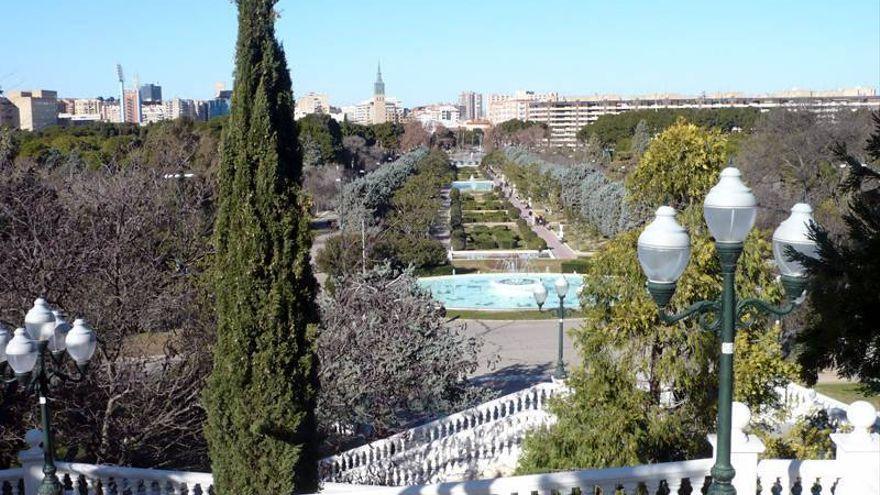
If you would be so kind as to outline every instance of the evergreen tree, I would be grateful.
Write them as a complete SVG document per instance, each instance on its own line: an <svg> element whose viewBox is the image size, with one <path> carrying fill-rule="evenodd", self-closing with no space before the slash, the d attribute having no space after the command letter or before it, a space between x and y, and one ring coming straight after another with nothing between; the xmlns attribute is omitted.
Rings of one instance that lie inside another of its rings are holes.
<svg viewBox="0 0 880 495"><path fill-rule="evenodd" d="M640 157L646 150L649 144L650 140L647 123L645 119L640 119L634 131L631 143L631 150L635 156Z"/></svg>
<svg viewBox="0 0 880 495"><path fill-rule="evenodd" d="M215 290L217 314L217 340L214 350L214 368L204 396L208 417L206 432L217 491L220 495L284 494L317 490L316 396L317 380L313 324L317 319L315 282L309 263L310 234L308 216L300 186L302 159L293 118L294 102L284 52L274 36L275 0L237 0L239 29L236 53L235 85L230 119L223 133L221 149L219 206L215 229Z"/></svg>
<svg viewBox="0 0 880 495"><path fill-rule="evenodd" d="M608 467L681 460L709 454L705 436L713 428L717 392L717 337L701 329L693 319L675 325L664 325L659 319L657 307L645 289L645 279L637 259L637 230L615 236L593 259L584 277L586 288L582 302L585 324L571 334L582 361L568 381L573 393L552 402L551 408L558 418L556 425L528 434L519 467L521 473ZM706 143L707 138L721 139L686 123L679 123L652 142L633 176L651 180L629 181L631 196L641 198L656 198L664 188L676 187L678 204L690 205L679 214L679 221L688 228L691 238L691 260L678 285L670 311L680 310L696 300L716 300L721 290L720 271L713 243L702 219L701 196L717 176L718 154L692 143ZM773 388L784 384L796 374L796 366L783 360L779 326L763 318L736 334L735 375L735 399L746 403L755 411L777 406L778 397ZM761 296L777 303L782 297L781 285L774 283L775 270L765 262L772 255L768 232L756 230L749 236L739 263L737 283L738 297ZM679 151L665 176L655 178L664 158L675 150ZM659 182L670 177L676 177L679 183ZM720 149L724 143L713 143L712 149ZM651 199L656 205L663 199Z"/></svg>
<svg viewBox="0 0 880 495"><path fill-rule="evenodd" d="M591 133L584 146L585 160L591 164L601 164L605 162L605 153L603 144L599 138L595 133Z"/></svg>
<svg viewBox="0 0 880 495"><path fill-rule="evenodd" d="M708 191L717 181L718 174L727 161L727 139L717 130L705 129L679 118L676 122L653 139L639 161L637 168L627 179L627 187L633 198L652 205L669 204L675 207L682 207L693 201L701 202Z"/></svg>
<svg viewBox="0 0 880 495"><path fill-rule="evenodd" d="M810 384L816 381L818 372L831 367L844 376L858 379L867 390L875 394L880 392L880 300L877 289L880 278L880 113L874 114L875 130L868 141L865 150L870 163L865 163L848 153L842 144L835 147L837 156L849 165L849 174L844 184L851 194L849 210L844 216L848 236L837 240L821 227L813 226L813 233L819 248L819 259L799 257L811 274L809 294L814 316L797 337L799 350L798 359L803 367L804 377Z"/></svg>

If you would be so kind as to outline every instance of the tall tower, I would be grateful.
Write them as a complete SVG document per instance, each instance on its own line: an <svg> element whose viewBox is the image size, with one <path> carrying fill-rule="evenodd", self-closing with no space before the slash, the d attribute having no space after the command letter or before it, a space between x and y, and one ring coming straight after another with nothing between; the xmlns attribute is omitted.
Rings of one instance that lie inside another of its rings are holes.
<svg viewBox="0 0 880 495"><path fill-rule="evenodd" d="M387 111L385 99L385 87L381 72L381 66L380 63L377 67L377 77L374 86L374 91L372 105L372 111L373 115L372 122L374 124L379 124L387 122Z"/></svg>
<svg viewBox="0 0 880 495"><path fill-rule="evenodd" d="M125 104L125 92L123 70L121 64L117 64L117 74L120 87L120 122L124 123L126 121Z"/></svg>

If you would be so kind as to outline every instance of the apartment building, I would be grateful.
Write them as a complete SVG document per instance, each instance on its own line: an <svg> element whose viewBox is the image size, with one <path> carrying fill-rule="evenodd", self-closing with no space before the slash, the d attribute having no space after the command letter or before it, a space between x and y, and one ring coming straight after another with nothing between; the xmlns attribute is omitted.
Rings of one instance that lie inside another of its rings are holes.
<svg viewBox="0 0 880 495"><path fill-rule="evenodd" d="M6 98L17 108L19 128L31 131L38 131L50 126L57 124L58 105L57 92L46 90L36 90L34 91L12 91L5 94Z"/></svg>
<svg viewBox="0 0 880 495"><path fill-rule="evenodd" d="M512 94L490 94L487 99L487 108L486 117L493 124L498 124L513 119L528 120L528 109L530 104L536 102L543 102L554 101L558 99L558 94L554 92L548 93L536 93L533 91L519 90Z"/></svg>
<svg viewBox="0 0 880 495"><path fill-rule="evenodd" d="M448 128L458 128L461 122L460 107L452 104L444 104L442 103L413 108L408 118L419 121L425 128L432 131L439 125Z"/></svg>
<svg viewBox="0 0 880 495"><path fill-rule="evenodd" d="M560 97L550 101L530 101L521 116L515 118L546 123L550 131L549 146L577 146L576 134L583 126L596 120L601 116L635 110L735 108L756 108L762 111L778 108L805 109L816 112L835 112L841 108L880 108L880 98L873 89L855 88L846 90L819 92L800 90L762 95L747 96L738 93L714 94L695 96L660 94L628 98L611 95L577 97Z"/></svg>
<svg viewBox="0 0 880 495"><path fill-rule="evenodd" d="M459 108L460 118L465 121L480 120L483 116L483 95L472 91L464 91L459 96Z"/></svg>
<svg viewBox="0 0 880 495"><path fill-rule="evenodd" d="M0 95L0 127L19 128L18 114L18 110L10 100Z"/></svg>
<svg viewBox="0 0 880 495"><path fill-rule="evenodd" d="M321 113L330 114L330 108L328 94L310 92L299 98L296 101L294 118L298 120L310 114L317 113Z"/></svg>

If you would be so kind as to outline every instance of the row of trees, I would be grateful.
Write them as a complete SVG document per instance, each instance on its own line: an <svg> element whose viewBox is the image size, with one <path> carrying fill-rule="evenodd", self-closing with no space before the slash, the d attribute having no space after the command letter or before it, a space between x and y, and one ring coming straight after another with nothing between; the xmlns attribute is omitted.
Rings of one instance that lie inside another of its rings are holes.
<svg viewBox="0 0 880 495"><path fill-rule="evenodd" d="M398 270L411 265L417 269L428 269L446 263L446 252L442 244L430 237L440 203L440 188L452 180L453 170L447 156L439 150L429 152L422 147L401 157L397 162L387 165L347 185L343 191L339 208L342 227L340 234L329 239L317 259L318 269L334 278L340 278L350 270L367 269L378 263L389 262Z"/></svg>
<svg viewBox="0 0 880 495"><path fill-rule="evenodd" d="M486 156L484 163L503 173L507 180L515 184L521 195L566 211L568 215L579 219L594 227L601 235L609 237L632 228L639 223L644 216L644 211L639 209L638 203L628 198L623 184L610 179L595 166L587 164L567 166L545 161L520 148L507 148L502 152L496 152Z"/></svg>
<svg viewBox="0 0 880 495"><path fill-rule="evenodd" d="M716 109L666 109L630 111L617 114L600 116L597 120L586 125L577 132L577 139L584 144L594 135L603 146L612 146L617 152L626 151L635 151L645 144L643 140L633 138L640 125L651 136L656 135L672 125L680 118L684 118L689 122L702 127L715 129L722 132L728 133L736 129L752 130L761 113L755 108L720 108Z"/></svg>
<svg viewBox="0 0 880 495"><path fill-rule="evenodd" d="M507 146L521 146L526 148L530 148L539 144L549 136L549 129L546 123L542 123L531 121L525 121L517 119L512 119L501 123L493 127L486 133L484 146L489 151Z"/></svg>

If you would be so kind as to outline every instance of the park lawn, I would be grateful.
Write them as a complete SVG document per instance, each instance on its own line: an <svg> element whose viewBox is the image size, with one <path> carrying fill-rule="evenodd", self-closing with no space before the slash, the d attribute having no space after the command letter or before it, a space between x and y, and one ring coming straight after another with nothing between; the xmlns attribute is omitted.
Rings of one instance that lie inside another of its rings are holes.
<svg viewBox="0 0 880 495"><path fill-rule="evenodd" d="M837 382L839 383L817 383L813 388L818 392L824 394L848 404L858 400L865 400L873 404L875 408L880 409L880 395L866 395L861 392L857 383Z"/></svg>
<svg viewBox="0 0 880 495"><path fill-rule="evenodd" d="M447 319L454 318L474 320L535 320L556 319L557 315L556 308L550 310L546 309L544 311L528 310L494 311L464 310L447 310ZM565 319L578 319L583 317L582 312L566 308Z"/></svg>

